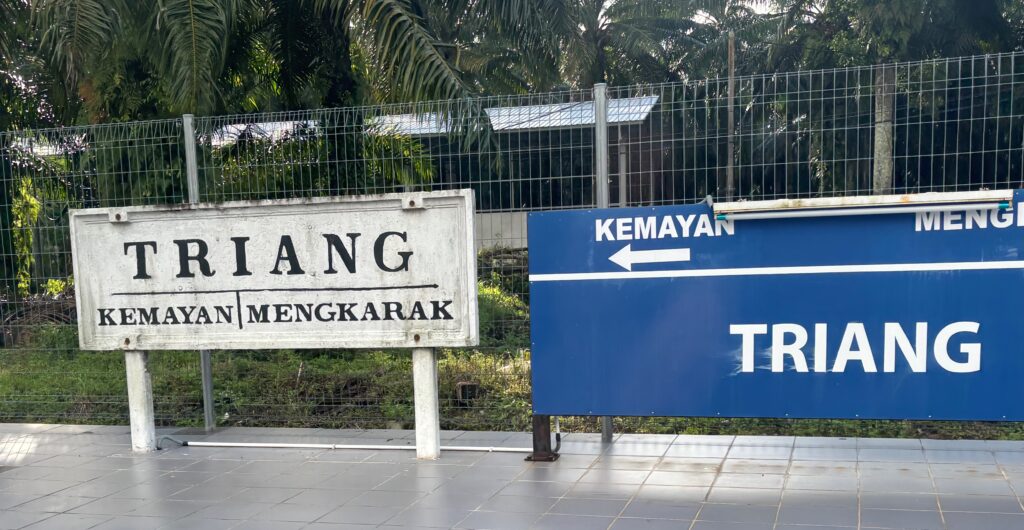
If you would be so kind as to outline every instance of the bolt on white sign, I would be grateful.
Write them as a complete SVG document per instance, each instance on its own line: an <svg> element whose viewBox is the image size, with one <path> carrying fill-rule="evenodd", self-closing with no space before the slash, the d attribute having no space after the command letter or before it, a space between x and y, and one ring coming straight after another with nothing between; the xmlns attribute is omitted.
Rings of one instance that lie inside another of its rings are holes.
<svg viewBox="0 0 1024 530"><path fill-rule="evenodd" d="M81 348L92 350L434 347L460 347L478 345L478 324L472 190L313 199L236 202L195 205L87 209L71 211L71 234Z"/></svg>

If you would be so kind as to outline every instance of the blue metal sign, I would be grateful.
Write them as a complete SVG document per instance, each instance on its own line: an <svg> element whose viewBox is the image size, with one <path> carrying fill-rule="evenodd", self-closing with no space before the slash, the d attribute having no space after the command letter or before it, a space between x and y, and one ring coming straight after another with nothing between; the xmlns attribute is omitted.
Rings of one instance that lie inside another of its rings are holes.
<svg viewBox="0 0 1024 530"><path fill-rule="evenodd" d="M977 208L882 215L718 221L708 205L533 213L529 218L530 275L534 409L537 414L577 415L1024 420L1024 399L1016 393L1024 383L1024 206L1018 190L1010 210Z"/></svg>

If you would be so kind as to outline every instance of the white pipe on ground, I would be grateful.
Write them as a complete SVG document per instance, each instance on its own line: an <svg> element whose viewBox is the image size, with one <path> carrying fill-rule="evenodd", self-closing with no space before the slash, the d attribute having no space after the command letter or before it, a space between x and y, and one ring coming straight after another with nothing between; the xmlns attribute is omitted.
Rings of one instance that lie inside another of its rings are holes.
<svg viewBox="0 0 1024 530"><path fill-rule="evenodd" d="M416 450L416 446L380 445L357 445L323 444L256 442L219 442L187 441L185 445L192 447L252 448L312 449L331 450ZM443 446L439 449L443 451L488 452L521 453L533 453L531 448L515 448L480 446Z"/></svg>

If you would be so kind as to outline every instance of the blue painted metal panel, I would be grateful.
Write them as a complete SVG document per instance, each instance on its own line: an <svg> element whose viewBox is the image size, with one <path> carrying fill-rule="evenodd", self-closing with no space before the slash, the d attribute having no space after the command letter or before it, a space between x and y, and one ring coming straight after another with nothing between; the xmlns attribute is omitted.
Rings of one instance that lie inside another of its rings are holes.
<svg viewBox="0 0 1024 530"><path fill-rule="evenodd" d="M918 419L1024 420L1024 404L1019 389L1024 383L1024 314L1019 306L1024 292L1024 208L1021 191L1015 194L1013 211L966 210L962 212L715 222L710 206L702 205L533 213L529 219L534 410L539 414Z"/></svg>

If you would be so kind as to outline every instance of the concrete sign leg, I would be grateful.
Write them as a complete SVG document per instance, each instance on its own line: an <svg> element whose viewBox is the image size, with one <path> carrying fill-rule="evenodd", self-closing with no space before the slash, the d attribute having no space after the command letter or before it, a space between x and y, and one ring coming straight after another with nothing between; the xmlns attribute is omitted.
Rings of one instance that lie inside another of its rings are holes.
<svg viewBox="0 0 1024 530"><path fill-rule="evenodd" d="M132 447L133 451L139 453L156 451L156 441L153 399L151 377L148 367L148 353L143 351L125 351L125 360Z"/></svg>
<svg viewBox="0 0 1024 530"><path fill-rule="evenodd" d="M434 460L440 457L440 435L438 389L438 377L436 353L433 348L414 348L413 353L413 366L415 414L416 451L418 459Z"/></svg>

